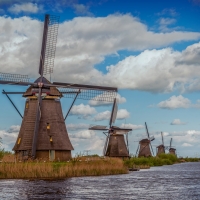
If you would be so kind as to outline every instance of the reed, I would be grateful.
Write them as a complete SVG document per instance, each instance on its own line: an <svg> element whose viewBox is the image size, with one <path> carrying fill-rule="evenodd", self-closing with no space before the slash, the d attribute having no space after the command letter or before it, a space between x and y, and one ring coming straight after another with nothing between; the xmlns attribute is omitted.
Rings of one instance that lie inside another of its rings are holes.
<svg viewBox="0 0 200 200"><path fill-rule="evenodd" d="M133 168L133 166L136 166L140 168L141 169L146 169L155 166L171 165L177 162L178 162L178 158L174 155L170 154L161 154L157 157L142 157L136 158L138 157L133 157L128 160L126 160L124 161L126 166L130 168Z"/></svg>
<svg viewBox="0 0 200 200"><path fill-rule="evenodd" d="M119 174L123 174L128 173L127 167L126 167L121 159L101 159L103 160L85 161L81 161L75 160L68 162L46 162L48 163L40 162L36 162L14 163L6 163L4 162L0 163L0 179L22 179L39 178L43 179L48 178L65 178L70 177L91 176L110 175Z"/></svg>

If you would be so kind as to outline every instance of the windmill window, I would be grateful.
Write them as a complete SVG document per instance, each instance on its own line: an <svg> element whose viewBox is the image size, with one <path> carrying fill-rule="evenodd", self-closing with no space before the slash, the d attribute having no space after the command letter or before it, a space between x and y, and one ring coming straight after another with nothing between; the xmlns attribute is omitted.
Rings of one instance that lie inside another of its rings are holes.
<svg viewBox="0 0 200 200"><path fill-rule="evenodd" d="M53 142L52 136L50 136L50 142Z"/></svg>
<svg viewBox="0 0 200 200"><path fill-rule="evenodd" d="M50 125L51 124L47 123L47 128L46 126L47 130L50 130Z"/></svg>
<svg viewBox="0 0 200 200"><path fill-rule="evenodd" d="M29 105L28 101L27 103L26 101L26 109L28 109Z"/></svg>
<svg viewBox="0 0 200 200"><path fill-rule="evenodd" d="M19 145L21 141L21 137L20 139L19 137L17 145L18 144Z"/></svg>

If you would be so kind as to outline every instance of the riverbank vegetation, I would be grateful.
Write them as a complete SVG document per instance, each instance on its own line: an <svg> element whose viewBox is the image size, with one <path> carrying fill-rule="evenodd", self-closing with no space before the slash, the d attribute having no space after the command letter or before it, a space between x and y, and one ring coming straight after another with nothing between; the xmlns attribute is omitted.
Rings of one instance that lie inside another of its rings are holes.
<svg viewBox="0 0 200 200"><path fill-rule="evenodd" d="M143 157L137 158L139 157L133 157L124 161L125 165L129 168L136 168L145 169L156 166L171 165L176 163L189 162L196 162L200 161L200 159L198 158L187 158L189 157L183 158L179 158L175 155L171 154L160 154L159 156L153 157Z"/></svg>
<svg viewBox="0 0 200 200"><path fill-rule="evenodd" d="M124 164L123 160L119 159L111 158L113 159L104 159L85 161L81 161L77 159L73 159L68 162L22 162L12 163L4 162L0 163L0 179L7 179L11 178L11 179L36 178L46 179L74 177L87 176L95 176L106 175L123 174L128 173L127 167Z"/></svg>

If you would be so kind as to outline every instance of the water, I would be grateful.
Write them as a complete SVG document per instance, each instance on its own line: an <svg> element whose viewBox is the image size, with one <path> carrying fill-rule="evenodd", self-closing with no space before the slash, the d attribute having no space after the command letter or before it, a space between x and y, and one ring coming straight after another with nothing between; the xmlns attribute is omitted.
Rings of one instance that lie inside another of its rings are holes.
<svg viewBox="0 0 200 200"><path fill-rule="evenodd" d="M171 166L155 167L148 170L142 170L138 172L131 172L125 175L106 176L96 177L90 177L70 178L63 180L46 181L44 180L0 180L0 200L13 199L17 199L21 200L26 199L57 199L55 200L64 199L71 199L75 200L84 199L111 199L115 200L122 199L130 199L165 200L200 200L200 163L184 163L182 164L176 164Z"/></svg>

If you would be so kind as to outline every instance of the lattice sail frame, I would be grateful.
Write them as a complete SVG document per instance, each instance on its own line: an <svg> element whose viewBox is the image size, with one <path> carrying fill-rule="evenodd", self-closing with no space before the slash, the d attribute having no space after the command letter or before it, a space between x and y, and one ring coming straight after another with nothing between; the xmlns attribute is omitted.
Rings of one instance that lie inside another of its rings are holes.
<svg viewBox="0 0 200 200"><path fill-rule="evenodd" d="M90 100L99 101L113 102L114 98L116 97L117 93L116 91L107 91L97 90L93 90L87 89L89 90L84 89L80 89L80 92L77 98L78 99ZM65 98L74 98L75 96L79 91L79 89L69 88L58 88L61 93L62 93Z"/></svg>
<svg viewBox="0 0 200 200"><path fill-rule="evenodd" d="M56 49L57 37L58 33L59 19L60 18L59 16L49 15L48 31L47 34L47 40L45 53L44 66L44 75L48 74L53 73L54 61Z"/></svg>
<svg viewBox="0 0 200 200"><path fill-rule="evenodd" d="M29 78L28 75L13 74L8 73L4 73L0 72L0 80L4 81L19 82L29 82Z"/></svg>

